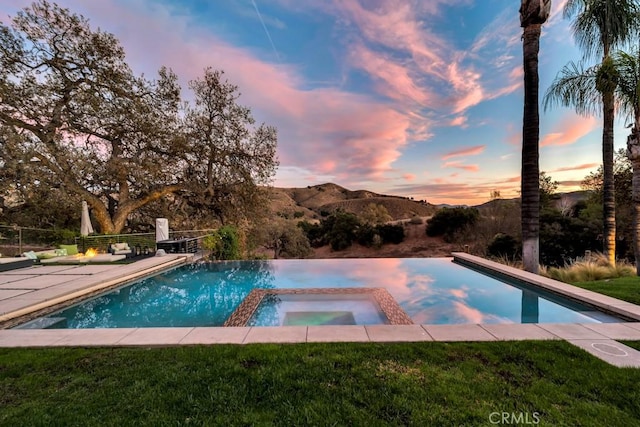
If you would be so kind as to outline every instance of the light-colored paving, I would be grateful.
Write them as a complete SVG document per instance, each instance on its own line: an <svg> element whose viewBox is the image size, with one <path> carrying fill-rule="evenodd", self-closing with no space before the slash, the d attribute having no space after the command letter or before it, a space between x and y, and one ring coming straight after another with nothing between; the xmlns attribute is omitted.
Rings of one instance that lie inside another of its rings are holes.
<svg viewBox="0 0 640 427"><path fill-rule="evenodd" d="M349 325L343 326L308 326L307 337L307 342L366 342L370 341L365 326Z"/></svg>
<svg viewBox="0 0 640 427"><path fill-rule="evenodd" d="M68 346L81 347L104 346L114 347L129 346L164 346L230 344L340 342L417 342L432 341L449 342L466 341L537 340L562 339L615 366L640 368L640 352L618 342L613 339L639 340L640 324L613 324L567 324L435 325L301 326L267 327L217 327L78 329L10 329L0 330L0 347L49 347Z"/></svg>
<svg viewBox="0 0 640 427"><path fill-rule="evenodd" d="M260 327L250 328L243 342L244 344L257 343L301 343L307 341L307 326L282 326L280 327Z"/></svg>
<svg viewBox="0 0 640 427"><path fill-rule="evenodd" d="M29 290L11 289L0 289L0 300L6 300L29 292Z"/></svg>
<svg viewBox="0 0 640 427"><path fill-rule="evenodd" d="M424 328L430 336L432 336L435 341L496 341L499 339L484 329L479 325L423 325Z"/></svg>
<svg viewBox="0 0 640 427"><path fill-rule="evenodd" d="M371 341L382 342L410 342L433 341L433 338L427 333L425 329L418 325L367 325L365 328Z"/></svg>
<svg viewBox="0 0 640 427"><path fill-rule="evenodd" d="M141 345L146 346L171 346L178 345L194 328L177 327L175 328L139 328L128 334L118 341L117 340L117 345L124 346L132 345L137 346Z"/></svg>
<svg viewBox="0 0 640 427"><path fill-rule="evenodd" d="M632 348L613 340L602 339L604 340L567 340L572 344L607 362L608 363L618 367L632 367L636 368L640 367L640 352Z"/></svg>
<svg viewBox="0 0 640 427"><path fill-rule="evenodd" d="M242 344L251 328L245 327L196 327L180 341L180 344L185 345L190 345L225 344Z"/></svg>
<svg viewBox="0 0 640 427"><path fill-rule="evenodd" d="M560 339L558 336L544 329L537 324L486 324L480 326L499 340L556 340Z"/></svg>
<svg viewBox="0 0 640 427"><path fill-rule="evenodd" d="M640 340L640 330L632 327L625 323L614 323L600 324L595 323L591 324L583 324L583 326L596 332L608 338L618 340Z"/></svg>
<svg viewBox="0 0 640 427"><path fill-rule="evenodd" d="M540 324L539 326L543 329L565 340L588 339L601 339L606 338L606 336L586 327L581 324Z"/></svg>
<svg viewBox="0 0 640 427"><path fill-rule="evenodd" d="M0 273L0 326L9 324L13 319L17 319L46 308L105 289L107 289L186 262L192 256L183 254L147 258L127 265L95 265L33 266Z"/></svg>

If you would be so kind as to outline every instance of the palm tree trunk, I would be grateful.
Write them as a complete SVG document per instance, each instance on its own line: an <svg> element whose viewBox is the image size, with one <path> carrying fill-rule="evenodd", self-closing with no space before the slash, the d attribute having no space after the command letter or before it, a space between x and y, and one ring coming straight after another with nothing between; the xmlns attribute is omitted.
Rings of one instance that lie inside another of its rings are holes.
<svg viewBox="0 0 640 427"><path fill-rule="evenodd" d="M541 24L534 24L525 26L523 36L524 99L523 128L522 153L521 190L522 201L521 205L522 251L524 270L538 274L539 258L539 211L540 207L539 176L539 90L538 63L539 41L541 31Z"/></svg>
<svg viewBox="0 0 640 427"><path fill-rule="evenodd" d="M637 126L632 130L631 134L627 140L627 155L631 162L633 170L632 186L633 220L633 245L636 268L636 275L640 277L640 144L639 135ZM640 121L636 120L636 125L638 125Z"/></svg>
<svg viewBox="0 0 640 427"><path fill-rule="evenodd" d="M633 174L632 183L633 191L632 195L633 205L633 240L636 271L636 275L640 277L640 161L633 164Z"/></svg>
<svg viewBox="0 0 640 427"><path fill-rule="evenodd" d="M602 142L603 152L603 225L604 253L613 267L616 261L616 229L615 206L614 169L613 167L614 155L614 97L613 93L603 93L603 138Z"/></svg>

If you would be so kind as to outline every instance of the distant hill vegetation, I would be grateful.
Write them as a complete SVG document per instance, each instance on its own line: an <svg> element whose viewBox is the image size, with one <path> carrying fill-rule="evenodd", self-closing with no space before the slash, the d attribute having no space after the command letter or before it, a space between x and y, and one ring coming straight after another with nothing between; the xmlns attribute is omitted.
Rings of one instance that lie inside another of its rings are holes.
<svg viewBox="0 0 640 427"><path fill-rule="evenodd" d="M587 190L578 191L563 193L558 193L551 196L551 202L553 207L561 211L574 206L581 201L586 201L590 196L592 192ZM506 206L509 207L513 207L514 203L518 203L518 207L520 198L512 198L510 199L494 199L474 207L482 211Z"/></svg>
<svg viewBox="0 0 640 427"><path fill-rule="evenodd" d="M318 218L340 209L344 211L359 214L371 203L384 206L394 220L409 219L415 216L424 217L431 216L438 208L426 202L416 201L404 197L379 194L365 190L352 191L332 183L320 184L303 188L270 188L270 194L272 210L279 215L290 218L311 219Z"/></svg>
<svg viewBox="0 0 640 427"><path fill-rule="evenodd" d="M333 183L326 183L318 185L299 188L269 188L270 203L273 212L286 218L293 219L318 219L340 209L344 211L359 214L371 203L383 205L394 220L410 219L415 216L422 217L430 217L438 210L448 205L434 205L421 201L416 201L405 197L381 194L366 190L350 190ZM587 199L589 191L575 191L577 192L561 193L553 196L552 201L556 208L561 209L568 206L573 206L578 201ZM519 202L518 198L510 199L495 199L473 207L483 211L504 206L513 208L515 203Z"/></svg>

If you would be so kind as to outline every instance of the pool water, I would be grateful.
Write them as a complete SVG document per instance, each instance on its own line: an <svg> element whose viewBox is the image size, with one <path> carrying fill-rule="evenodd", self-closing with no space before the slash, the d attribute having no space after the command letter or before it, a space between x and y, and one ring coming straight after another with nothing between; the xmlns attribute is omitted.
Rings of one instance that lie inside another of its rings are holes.
<svg viewBox="0 0 640 427"><path fill-rule="evenodd" d="M281 294L279 295L270 295L264 299L248 322L246 326L279 326L316 325L351 325L384 324L389 323L374 298L370 295L363 294L357 295L315 295Z"/></svg>
<svg viewBox="0 0 640 427"><path fill-rule="evenodd" d="M538 292L535 288L520 284L510 284L455 263L449 258L410 259L344 259L241 261L193 264L175 269L110 292L22 326L36 328L100 328L221 326L253 289L322 288L385 288L416 324L561 323L621 322L621 320L585 306L547 294ZM257 326L292 324L312 324L315 315L320 325L324 320L350 323L352 315L354 324L385 324L385 319L365 301L333 301L332 305L300 301L288 297L258 308L250 324Z"/></svg>

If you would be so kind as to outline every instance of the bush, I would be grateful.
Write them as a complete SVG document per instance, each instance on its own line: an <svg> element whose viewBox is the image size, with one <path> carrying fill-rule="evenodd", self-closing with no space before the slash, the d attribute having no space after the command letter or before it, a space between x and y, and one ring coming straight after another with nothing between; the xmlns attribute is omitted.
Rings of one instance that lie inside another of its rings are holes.
<svg viewBox="0 0 640 427"><path fill-rule="evenodd" d="M384 205L372 203L369 203L363 210L360 216L363 222L369 224L375 225L379 224L383 224L393 219Z"/></svg>
<svg viewBox="0 0 640 427"><path fill-rule="evenodd" d="M488 254L495 257L505 257L511 259L518 257L520 252L520 244L514 237L507 234L499 233L494 236L494 237L488 246L487 249Z"/></svg>
<svg viewBox="0 0 640 427"><path fill-rule="evenodd" d="M388 243L399 244L404 240L405 236L405 231L403 225L394 225L386 224L377 226L376 229L381 238L383 243Z"/></svg>
<svg viewBox="0 0 640 427"><path fill-rule="evenodd" d="M338 251L350 247L355 239L355 233L360 224L359 220L354 214L341 211L338 211L328 217L322 222L322 226L325 231L329 242L333 250Z"/></svg>
<svg viewBox="0 0 640 427"><path fill-rule="evenodd" d="M479 213L477 209L473 208L465 208L460 207L456 208L443 208L436 212L434 216L427 221L426 234L431 237L438 236L444 236L445 241L450 242L454 240L454 235L458 232L464 231L468 227L473 225L478 221Z"/></svg>
<svg viewBox="0 0 640 427"><path fill-rule="evenodd" d="M274 250L273 256L275 259L280 258L305 258L311 254L311 249L309 241L303 229L287 221L277 220L266 225L255 233L260 241L260 243L264 248Z"/></svg>
<svg viewBox="0 0 640 427"><path fill-rule="evenodd" d="M558 211L554 210L542 210L540 217L540 262L545 265L550 266L560 267L571 262L570 260L583 256L587 250L594 251L601 247L601 242L598 236L600 232L599 225L585 221L580 218L575 218L564 216Z"/></svg>
<svg viewBox="0 0 640 427"><path fill-rule="evenodd" d="M298 211L294 212L294 216L293 214L294 219L298 219L303 217L304 215L304 211Z"/></svg>
<svg viewBox="0 0 640 427"><path fill-rule="evenodd" d="M635 276L635 267L624 262L617 262L615 266L610 265L607 257L601 254L595 254L590 257L582 258L577 259L560 268L556 267L542 268L540 274L554 279L569 283L601 280L622 277L628 277Z"/></svg>
<svg viewBox="0 0 640 427"><path fill-rule="evenodd" d="M320 247L328 243L323 228L320 224L316 224L305 221L300 221L297 225L304 233L309 241L310 245L313 247Z"/></svg>
<svg viewBox="0 0 640 427"><path fill-rule="evenodd" d="M378 235L375 228L369 224L365 224L358 228L356 232L356 239L359 244L368 247L374 246L375 238Z"/></svg>
<svg viewBox="0 0 640 427"><path fill-rule="evenodd" d="M238 230L232 226L223 226L215 232L207 236L203 240L203 247L206 249L211 251L211 256L216 259L223 260L234 260L241 259L240 240Z"/></svg>

